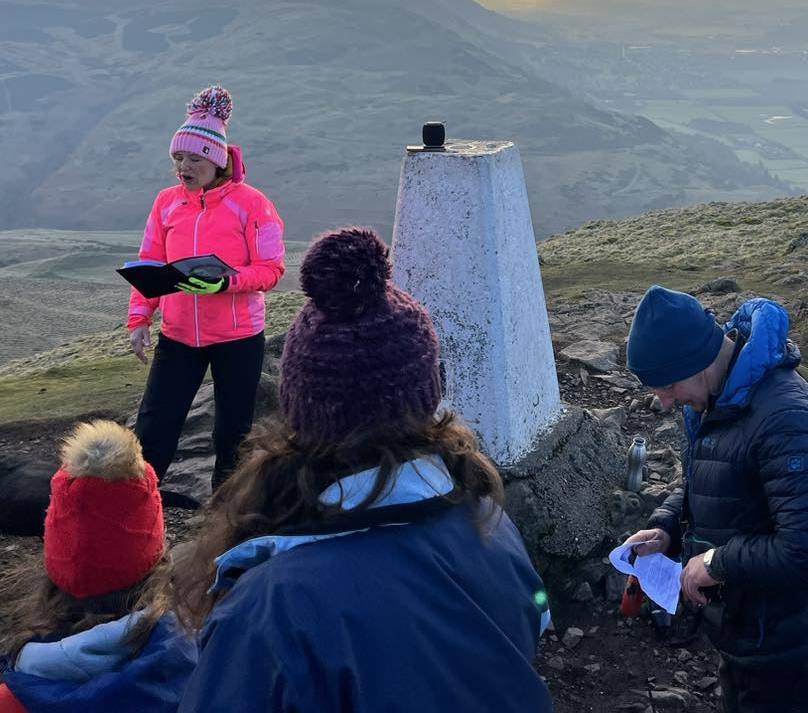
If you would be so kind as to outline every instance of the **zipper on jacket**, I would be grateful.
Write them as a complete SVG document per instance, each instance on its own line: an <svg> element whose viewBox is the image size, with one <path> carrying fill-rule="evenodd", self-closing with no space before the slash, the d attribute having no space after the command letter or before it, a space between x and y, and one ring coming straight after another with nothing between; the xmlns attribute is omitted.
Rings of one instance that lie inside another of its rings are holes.
<svg viewBox="0 0 808 713"><path fill-rule="evenodd" d="M194 233L193 256L197 256L198 252L198 228L201 217L206 211L206 205L204 195L204 193L200 195L200 202L202 209L195 222ZM198 295L194 295L194 315L195 337L195 342L197 347L201 346L199 325L198 302Z"/></svg>
<svg viewBox="0 0 808 713"><path fill-rule="evenodd" d="M231 299L231 306L233 322L233 329L237 329L238 326L236 314L235 301L236 294L233 292Z"/></svg>

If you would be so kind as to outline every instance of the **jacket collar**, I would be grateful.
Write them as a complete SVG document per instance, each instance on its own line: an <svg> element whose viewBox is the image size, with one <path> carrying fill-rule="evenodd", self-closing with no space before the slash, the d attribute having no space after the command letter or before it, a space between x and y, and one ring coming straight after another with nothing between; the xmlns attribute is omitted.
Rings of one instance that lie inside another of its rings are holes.
<svg viewBox="0 0 808 713"><path fill-rule="evenodd" d="M231 588L240 574L261 564L275 555L303 545L365 531L370 528L364 527L321 534L266 535L243 542L216 558L217 571L210 593L214 593ZM436 455L413 460L401 465L383 493L367 509L378 509L423 502L452 492L454 483L442 459ZM328 487L318 498L324 506L340 506L346 512L353 510L367 498L374 487L379 469L375 468L347 476ZM386 525L408 524L397 520Z"/></svg>
<svg viewBox="0 0 808 713"><path fill-rule="evenodd" d="M199 205L203 197L205 204L209 207L214 204L219 202L232 191L235 186L233 180L228 180L223 184L215 188L204 191L200 189L193 192L182 186L183 194L188 201L194 204Z"/></svg>

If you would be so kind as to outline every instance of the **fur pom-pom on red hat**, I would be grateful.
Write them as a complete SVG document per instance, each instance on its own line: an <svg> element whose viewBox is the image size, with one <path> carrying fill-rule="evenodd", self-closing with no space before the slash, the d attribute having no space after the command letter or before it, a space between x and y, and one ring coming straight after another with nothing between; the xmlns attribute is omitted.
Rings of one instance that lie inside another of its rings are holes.
<svg viewBox="0 0 808 713"><path fill-rule="evenodd" d="M133 432L111 421L81 423L66 440L62 450L62 466L51 480L51 500L45 523L44 548L46 572L55 585L75 598L84 599L129 589L146 578L163 555L165 539L162 505L155 471L143 458L140 444Z"/></svg>

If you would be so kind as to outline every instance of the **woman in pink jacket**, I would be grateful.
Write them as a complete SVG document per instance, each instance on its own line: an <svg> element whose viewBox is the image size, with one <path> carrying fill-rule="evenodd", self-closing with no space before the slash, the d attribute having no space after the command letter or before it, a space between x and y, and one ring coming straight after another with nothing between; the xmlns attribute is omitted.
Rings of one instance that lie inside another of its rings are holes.
<svg viewBox="0 0 808 713"><path fill-rule="evenodd" d="M271 201L258 190L246 184L240 148L227 144L225 131L232 109L231 97L223 87L212 86L199 93L189 105L186 120L173 136L169 150L180 184L159 192L148 219L139 256L141 260L173 261L195 255L215 254L238 271L236 275L208 282L194 277L179 285L180 292L149 300L133 288L129 304L128 326L133 353L145 364L147 360L145 349L150 345L149 329L155 310L162 312L162 326L135 430L143 445L144 456L161 479L171 463L188 410L209 366L214 384L215 408L214 438L216 458L211 488L216 489L234 468L238 446L251 427L256 393L264 355L265 293L277 285L284 272L283 223Z"/></svg>

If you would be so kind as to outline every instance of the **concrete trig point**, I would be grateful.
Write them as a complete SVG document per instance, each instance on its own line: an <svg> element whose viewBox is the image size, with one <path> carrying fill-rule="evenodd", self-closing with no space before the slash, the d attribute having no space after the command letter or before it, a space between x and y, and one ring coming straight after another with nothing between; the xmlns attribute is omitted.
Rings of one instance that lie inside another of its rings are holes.
<svg viewBox="0 0 808 713"><path fill-rule="evenodd" d="M393 239L393 280L428 308L439 332L445 376L444 404L459 412L477 433L486 452L499 465L513 464L532 449L538 435L552 424L560 414L560 397L537 253L520 156L512 141L451 141L441 148L409 147L401 171Z"/></svg>

